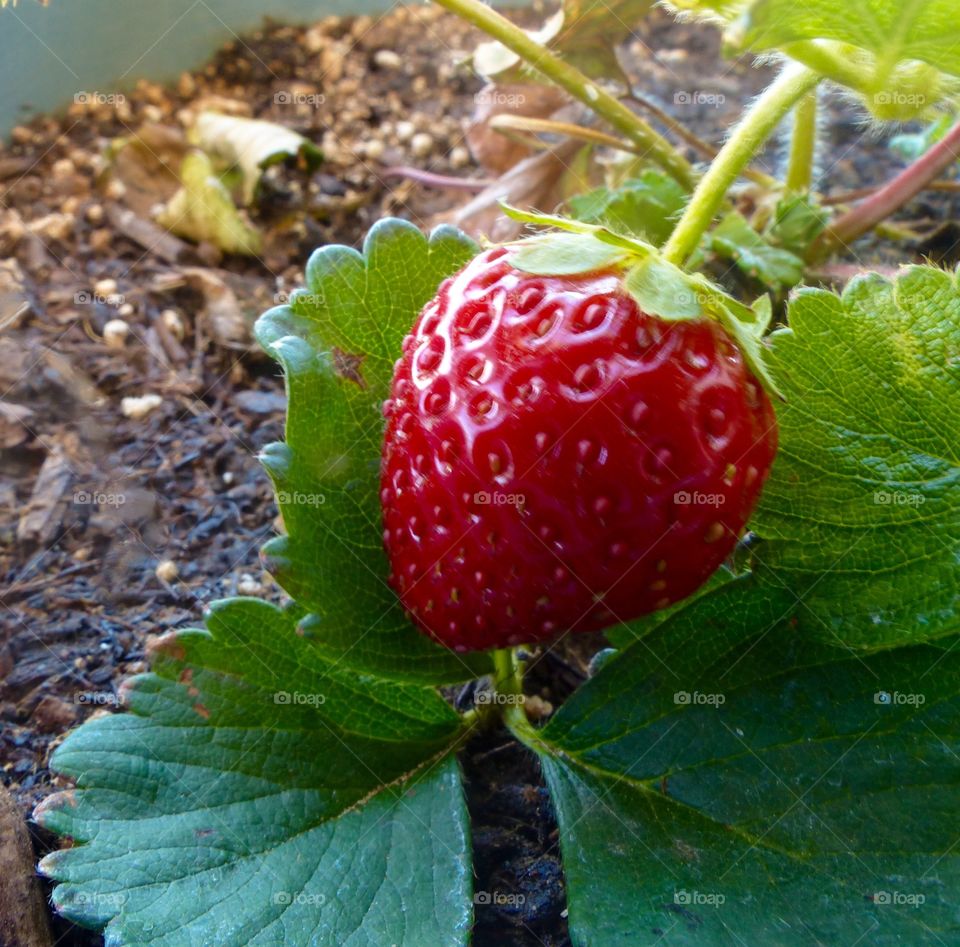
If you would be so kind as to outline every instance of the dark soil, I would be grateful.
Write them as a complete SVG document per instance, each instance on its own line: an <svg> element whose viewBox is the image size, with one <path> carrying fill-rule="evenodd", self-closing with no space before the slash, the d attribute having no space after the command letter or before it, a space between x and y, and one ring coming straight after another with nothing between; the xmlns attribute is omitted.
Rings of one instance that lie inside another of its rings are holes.
<svg viewBox="0 0 960 947"><path fill-rule="evenodd" d="M47 767L48 754L67 729L114 706L120 680L145 669L145 642L171 627L200 623L205 603L235 593L283 597L258 564L257 550L275 530L276 506L255 452L283 435L284 391L274 365L256 352L248 331L254 317L301 281L308 251L328 241L358 245L374 220L391 213L423 224L464 199L460 190L426 190L408 179L383 177L384 167L410 163L443 175L482 176L464 157L461 122L471 111L479 80L455 64L474 43L474 35L452 18L421 6L374 22L366 18L330 20L309 31L273 25L220 51L211 65L168 89L141 83L123 108L79 109L20 128L0 154L0 255L17 262L0 273L0 537L0 722L0 763L24 816L58 784ZM212 247L156 240L124 222L123 209L151 199L158 182L136 162L109 174L100 155L109 140L139 130L155 149L178 111L212 95L232 100L237 110L290 125L322 144L328 161L310 178L293 167L275 173L257 219L268 235L263 260L224 258ZM473 832L478 899L476 945L567 945L564 888L552 811L534 758L500 730L475 737L463 755ZM639 89L715 145L770 73L720 59L716 35L656 15L642 25L624 55ZM820 160L820 188L836 192L881 182L902 164L873 132L830 98L832 138ZM600 637L543 651L527 679L531 691L555 708L580 681ZM956 209L943 194L926 193L901 216L925 238L908 252L957 261ZM55 934L64 947L101 944L101 938L55 919ZM325 107L288 110L276 97L290 88L302 95L323 91ZM124 416L121 399L155 393L161 403L142 418ZM125 346L111 350L102 341L105 324L119 316L130 325ZM684 105L682 93L722 94L719 104ZM38 856L56 846L55 840L32 826ZM229 295L226 326L212 311L225 286ZM97 283L113 279L118 300L99 299ZM886 258L870 239L859 254L874 261ZM770 171L783 159L776 145L764 157ZM402 53L400 65L378 52Z"/></svg>

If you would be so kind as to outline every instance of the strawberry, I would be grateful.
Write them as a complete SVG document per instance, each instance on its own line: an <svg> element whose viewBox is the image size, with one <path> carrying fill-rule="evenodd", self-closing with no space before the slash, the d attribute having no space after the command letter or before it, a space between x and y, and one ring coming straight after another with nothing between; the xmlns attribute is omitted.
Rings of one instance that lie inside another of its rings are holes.
<svg viewBox="0 0 960 947"><path fill-rule="evenodd" d="M731 552L757 500L776 451L776 422L769 398L726 331L710 318L671 322L641 311L615 270L568 276L533 276L512 267L507 247L486 251L441 286L405 340L387 403L381 481L384 539L391 566L390 583L418 626L438 641L461 652L552 638L563 631L595 631L669 605L697 590Z"/></svg>

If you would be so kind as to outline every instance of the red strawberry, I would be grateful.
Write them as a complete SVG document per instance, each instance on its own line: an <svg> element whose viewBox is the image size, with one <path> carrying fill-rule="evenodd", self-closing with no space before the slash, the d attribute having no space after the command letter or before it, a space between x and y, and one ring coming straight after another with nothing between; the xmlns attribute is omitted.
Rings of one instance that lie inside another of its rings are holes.
<svg viewBox="0 0 960 947"><path fill-rule="evenodd" d="M755 504L776 451L776 423L770 401L726 332L712 319L668 322L640 311L615 272L540 278L513 269L503 247L485 252L439 289L404 342L385 409L388 420L382 459L381 495L391 584L418 625L438 641L463 652L551 638L562 631L593 631L666 606L695 591L729 555Z"/></svg>

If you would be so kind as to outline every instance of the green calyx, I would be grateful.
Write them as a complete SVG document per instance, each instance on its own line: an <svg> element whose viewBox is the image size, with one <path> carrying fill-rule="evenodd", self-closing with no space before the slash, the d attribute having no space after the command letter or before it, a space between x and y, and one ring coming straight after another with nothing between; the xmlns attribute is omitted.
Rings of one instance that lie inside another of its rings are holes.
<svg viewBox="0 0 960 947"><path fill-rule="evenodd" d="M772 312L769 296L761 296L748 308L702 274L689 273L667 260L656 247L641 240L617 234L606 227L555 216L519 210L504 204L502 209L514 220L536 226L554 228L510 243L512 265L521 271L540 276L573 276L608 270L621 271L623 290L634 299L642 311L671 322L713 318L733 337L747 363L757 378L772 395L783 398L765 362L763 337L769 326Z"/></svg>

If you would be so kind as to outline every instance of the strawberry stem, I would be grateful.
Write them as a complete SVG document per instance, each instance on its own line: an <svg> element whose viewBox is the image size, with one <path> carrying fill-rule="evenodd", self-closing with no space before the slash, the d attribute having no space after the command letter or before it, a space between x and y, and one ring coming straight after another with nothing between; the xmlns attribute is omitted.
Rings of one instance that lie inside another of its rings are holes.
<svg viewBox="0 0 960 947"><path fill-rule="evenodd" d="M813 89L802 98L795 108L785 186L787 193L806 194L811 187L816 141L817 109L817 90Z"/></svg>
<svg viewBox="0 0 960 947"><path fill-rule="evenodd" d="M493 651L494 677L493 683L495 692L505 697L522 697L522 670L513 649L507 648ZM510 706L512 702L508 701L503 706Z"/></svg>
<svg viewBox="0 0 960 947"><path fill-rule="evenodd" d="M693 168L678 150L642 118L587 76L555 54L481 0L435 0L439 4L480 29L518 55L531 67L562 88L628 138L637 149L687 189L692 186L696 177Z"/></svg>
<svg viewBox="0 0 960 947"><path fill-rule="evenodd" d="M697 248L703 235L710 226L728 191L755 154L759 152L780 121L820 81L821 76L802 66L791 64L784 68L779 77L762 93L738 124L705 175L701 178L686 208L663 251L665 259L680 267Z"/></svg>

